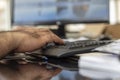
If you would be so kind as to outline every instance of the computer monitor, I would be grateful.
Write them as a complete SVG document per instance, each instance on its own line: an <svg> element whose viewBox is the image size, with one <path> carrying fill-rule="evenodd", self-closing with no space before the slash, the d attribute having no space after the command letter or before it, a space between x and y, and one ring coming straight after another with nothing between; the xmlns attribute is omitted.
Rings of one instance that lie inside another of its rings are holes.
<svg viewBox="0 0 120 80"><path fill-rule="evenodd" d="M64 30L61 28L65 28L63 27L65 24L80 23L94 23L109 22L109 0L13 0L12 3L12 25L51 25L56 24L60 25L60 30Z"/></svg>

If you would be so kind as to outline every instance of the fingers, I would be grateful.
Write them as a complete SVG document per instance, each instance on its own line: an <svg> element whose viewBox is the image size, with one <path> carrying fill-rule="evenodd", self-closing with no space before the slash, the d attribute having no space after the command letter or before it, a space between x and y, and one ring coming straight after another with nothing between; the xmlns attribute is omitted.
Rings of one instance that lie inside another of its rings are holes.
<svg viewBox="0 0 120 80"><path fill-rule="evenodd" d="M48 29L39 29L40 33L42 31L46 33L44 34L49 36L48 40L51 41L52 41L59 44L64 44L64 41L56 35L51 31Z"/></svg>
<svg viewBox="0 0 120 80"><path fill-rule="evenodd" d="M40 35L44 37L44 39L43 37L44 41L48 42L46 43L54 42L58 44L64 44L64 41L52 32L49 30L48 31L46 30L48 32L41 32Z"/></svg>
<svg viewBox="0 0 120 80"><path fill-rule="evenodd" d="M43 33L41 31L40 34L41 36L44 35L44 38L45 36L49 43L50 42L54 42L60 44L64 44L64 41L52 32L50 30L46 29L45 29ZM46 32L45 33L45 31L46 31Z"/></svg>
<svg viewBox="0 0 120 80"><path fill-rule="evenodd" d="M56 35L54 34L52 34L53 40L55 43L64 44L64 41Z"/></svg>

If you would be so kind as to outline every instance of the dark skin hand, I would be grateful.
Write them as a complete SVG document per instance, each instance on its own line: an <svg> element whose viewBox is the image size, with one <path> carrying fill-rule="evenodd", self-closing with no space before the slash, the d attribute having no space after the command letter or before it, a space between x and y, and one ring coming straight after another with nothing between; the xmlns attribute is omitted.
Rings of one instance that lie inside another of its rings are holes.
<svg viewBox="0 0 120 80"><path fill-rule="evenodd" d="M39 49L44 46L48 43L53 42L60 44L64 44L63 40L61 39L50 31L51 30L45 29L40 29L32 27L29 28L25 27L20 27L17 29L12 31L0 33L0 40L1 45L0 50L0 57L2 57L6 55L11 51L20 52L33 51ZM31 64L15 65L16 66L12 65L13 66L0 64L0 80L49 80L54 76L61 72L61 69L57 69L51 70L46 69L46 67L42 65L43 66L36 64ZM6 39L1 38L1 36L4 36L3 35L7 37L4 37ZM7 45L4 45L5 44Z"/></svg>

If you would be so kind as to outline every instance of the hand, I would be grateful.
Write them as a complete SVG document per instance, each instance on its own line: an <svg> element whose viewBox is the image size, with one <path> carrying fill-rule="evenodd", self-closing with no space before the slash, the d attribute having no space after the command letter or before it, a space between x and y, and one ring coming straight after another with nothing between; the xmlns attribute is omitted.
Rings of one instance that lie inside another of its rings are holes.
<svg viewBox="0 0 120 80"><path fill-rule="evenodd" d="M17 33L13 33L14 37L14 40L15 38L18 42L17 41L18 46L16 48L16 52L20 52L31 51L38 49L39 49L48 43L53 42L60 44L64 44L63 40L61 39L50 31L51 30L45 29L39 29L32 27L28 28L30 27L22 27L24 28L20 27L15 30L13 31Z"/></svg>

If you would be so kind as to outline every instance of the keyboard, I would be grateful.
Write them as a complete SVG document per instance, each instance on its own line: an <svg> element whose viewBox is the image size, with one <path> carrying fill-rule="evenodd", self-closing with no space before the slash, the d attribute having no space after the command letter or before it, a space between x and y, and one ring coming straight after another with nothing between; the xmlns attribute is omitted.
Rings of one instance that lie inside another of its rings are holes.
<svg viewBox="0 0 120 80"><path fill-rule="evenodd" d="M48 56L56 57L59 58L63 57L72 56L76 54L80 54L92 52L92 50L98 47L106 45L114 41L110 40L104 40L100 41L96 40L86 40L80 41L82 40L78 41L70 42L65 42L65 44L63 45L56 45L53 43L48 44L43 50L42 53L43 51L43 55Z"/></svg>
<svg viewBox="0 0 120 80"><path fill-rule="evenodd" d="M50 69L51 68L57 68L55 67L60 68L66 70L74 71L78 71L79 67L78 69L78 64L79 56L75 56L75 54L83 54L88 52L88 53L93 51L95 48L106 45L114 41L110 40L104 40L100 41L94 40L84 40L82 41L67 42L66 41L64 45L59 45L52 43L50 43L45 46L40 50L35 51L31 52L19 53L11 53L0 59L0 63L6 63L4 64L8 63L10 64L14 63L15 65L15 63L19 64L30 63L34 63L42 65L46 65L46 68Z"/></svg>

